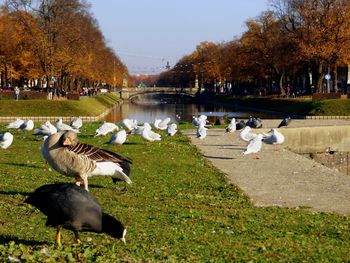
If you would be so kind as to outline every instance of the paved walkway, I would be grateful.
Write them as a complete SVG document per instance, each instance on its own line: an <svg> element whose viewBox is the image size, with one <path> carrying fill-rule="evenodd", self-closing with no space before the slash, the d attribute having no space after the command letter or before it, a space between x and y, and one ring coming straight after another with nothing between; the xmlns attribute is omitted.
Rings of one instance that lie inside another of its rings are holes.
<svg viewBox="0 0 350 263"><path fill-rule="evenodd" d="M203 154L213 165L226 174L229 181L243 190L251 199L254 205L263 207L270 206L276 206L315 210L315 211L334 212L342 214L350 214L350 176L346 176L337 172L303 156L296 154L282 148L276 152L271 145L264 145L260 155L260 159L255 159L250 155L243 156L242 154L245 144L238 139L238 132L230 134L225 133L223 129L209 129L207 137L203 140L199 140L195 138L195 130L187 130L183 132L189 136L193 144L196 145ZM305 122L298 124L294 122L293 126L303 126L336 125L336 123L332 124L314 121L310 121L309 123ZM272 120L270 121L264 121L265 127L276 127L275 124L280 122Z"/></svg>

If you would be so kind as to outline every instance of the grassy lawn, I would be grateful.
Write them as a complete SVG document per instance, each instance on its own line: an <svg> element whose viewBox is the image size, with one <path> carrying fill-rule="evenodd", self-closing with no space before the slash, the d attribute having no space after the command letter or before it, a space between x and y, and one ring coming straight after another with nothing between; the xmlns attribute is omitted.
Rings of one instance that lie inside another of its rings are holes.
<svg viewBox="0 0 350 263"><path fill-rule="evenodd" d="M14 143L6 150L0 151L0 260L4 262L16 259L29 262L113 262L120 261L135 262L146 261L193 262L266 261L349 261L350 236L349 232L350 222L348 216L278 208L254 208L241 191L226 182L224 175L212 167L189 142L187 138L180 134L155 143L146 143L137 136L130 136L127 144L120 146L104 145L109 137L96 137L91 136L100 123L84 124L84 129L79 136L80 141L118 152L133 159L132 174L133 183L125 193L118 192L109 178L94 178L90 180L90 192L97 197L105 211L121 220L128 229L126 245L104 234L81 233L81 245L74 244L72 232L63 229L63 247L59 249L54 246L55 229L45 226L45 216L36 209L22 202L28 194L41 185L56 182L73 182L73 178L63 176L51 170L40 156L41 139L35 138L30 132L14 131ZM0 130L5 131L4 125L0 125Z"/></svg>
<svg viewBox="0 0 350 263"><path fill-rule="evenodd" d="M54 116L95 116L101 113L115 104L121 100L114 94L109 94L107 95L102 95L95 97L85 97L79 100L52 101L46 100L21 100L17 101L13 100L0 100L0 116L52 116L54 113Z"/></svg>
<svg viewBox="0 0 350 263"><path fill-rule="evenodd" d="M255 108L287 113L298 115L317 115L332 116L336 115L341 116L346 115L350 115L350 100L339 100L341 99L323 100L299 99L281 99L259 98L253 97L239 98L235 98L227 96L222 95L218 95L210 100L219 103L226 103Z"/></svg>

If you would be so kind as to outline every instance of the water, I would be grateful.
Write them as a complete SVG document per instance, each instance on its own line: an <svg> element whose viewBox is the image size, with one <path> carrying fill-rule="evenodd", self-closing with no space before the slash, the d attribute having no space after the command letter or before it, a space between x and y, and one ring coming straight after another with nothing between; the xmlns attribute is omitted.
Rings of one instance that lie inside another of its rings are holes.
<svg viewBox="0 0 350 263"><path fill-rule="evenodd" d="M136 119L140 123L148 122L153 123L156 118L161 119L168 117L170 117L173 122L184 121L192 121L192 117L202 114L207 115L210 122L215 122L215 120L226 115L228 115L237 119L246 119L250 116L254 116L263 119L280 118L284 118L285 116L277 114L239 110L233 106L232 107L206 104L182 103L164 103L155 103L154 98L148 104L146 99L141 103L125 103L115 108L110 114L106 116L105 120L110 122L119 123L123 118Z"/></svg>

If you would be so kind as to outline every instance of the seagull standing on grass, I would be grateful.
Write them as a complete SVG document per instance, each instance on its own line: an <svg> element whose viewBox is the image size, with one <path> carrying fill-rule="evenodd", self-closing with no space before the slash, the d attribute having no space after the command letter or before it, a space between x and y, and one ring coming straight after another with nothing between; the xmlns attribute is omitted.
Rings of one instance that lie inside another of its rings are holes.
<svg viewBox="0 0 350 263"><path fill-rule="evenodd" d="M64 123L63 122L62 118L58 118L57 122L56 120L56 125L57 131L66 131L70 130L76 132L80 132L76 129L75 129L69 125Z"/></svg>
<svg viewBox="0 0 350 263"><path fill-rule="evenodd" d="M19 127L19 129L27 131L29 131L33 130L34 126L34 122L30 119L26 121Z"/></svg>
<svg viewBox="0 0 350 263"><path fill-rule="evenodd" d="M157 141L161 141L161 135L152 131L149 123L144 123L144 128L141 135L143 139L150 142Z"/></svg>
<svg viewBox="0 0 350 263"><path fill-rule="evenodd" d="M122 127L128 131L128 132L132 131L138 127L137 124L137 120L133 120L129 119L126 118L121 121L121 127Z"/></svg>
<svg viewBox="0 0 350 263"><path fill-rule="evenodd" d="M71 121L70 126L74 129L78 130L82 127L83 123L82 119L79 117L77 118L75 118Z"/></svg>
<svg viewBox="0 0 350 263"><path fill-rule="evenodd" d="M17 118L16 119L16 120L10 123L6 126L6 128L17 129L24 123L24 120Z"/></svg>
<svg viewBox="0 0 350 263"><path fill-rule="evenodd" d="M113 132L115 130L119 130L118 126L116 124L109 122L104 122L97 130L96 128L95 137L103 135L104 136L111 132Z"/></svg>
<svg viewBox="0 0 350 263"><path fill-rule="evenodd" d="M34 131L34 135L48 136L53 134L57 132L57 128L53 125L52 125L50 121L47 121L43 124L42 124L40 128L36 128Z"/></svg>
<svg viewBox="0 0 350 263"><path fill-rule="evenodd" d="M154 122L154 127L159 130L166 130L167 128L168 123L172 120L168 117L163 120L159 119L156 119Z"/></svg>
<svg viewBox="0 0 350 263"><path fill-rule="evenodd" d="M127 135L127 134L125 130L121 130L117 132L118 133L112 135L108 143L111 144L116 144L121 145L126 141Z"/></svg>
<svg viewBox="0 0 350 263"><path fill-rule="evenodd" d="M174 136L176 134L177 130L177 125L174 123L173 123L167 127L167 135L170 136Z"/></svg>
<svg viewBox="0 0 350 263"><path fill-rule="evenodd" d="M0 134L0 148L2 149L6 149L12 144L13 140L13 135L9 132L4 132L6 133Z"/></svg>

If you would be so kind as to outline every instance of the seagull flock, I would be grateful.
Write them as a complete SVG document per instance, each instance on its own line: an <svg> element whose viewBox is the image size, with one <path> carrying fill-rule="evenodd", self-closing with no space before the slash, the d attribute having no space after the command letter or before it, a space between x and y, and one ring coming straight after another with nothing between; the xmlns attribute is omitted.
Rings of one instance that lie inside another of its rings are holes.
<svg viewBox="0 0 350 263"><path fill-rule="evenodd" d="M258 129L263 127L262 119L250 116L246 123L242 120L238 122L235 118L232 118L229 123L225 130L226 133L233 133L240 130L239 136L240 140L244 141L246 144L245 150L243 151L243 155L252 154L256 154L256 159L260 159L257 153L261 150L263 143L268 144L274 145L277 151L277 145L283 144L285 138L283 134L275 128L273 128L267 133L260 133L258 134L254 133L252 129ZM198 117L193 116L192 124L197 128L196 137L201 140L205 139L207 132L208 126L207 116L201 115ZM281 121L281 122L278 126L279 129L284 126L288 126L291 121L291 117L287 117Z"/></svg>
<svg viewBox="0 0 350 263"><path fill-rule="evenodd" d="M56 244L61 246L61 234L62 228L72 230L77 241L79 241L78 232L87 231L107 234L125 243L126 229L123 224L113 217L104 213L96 198L90 194L88 186L89 177L96 176L110 177L114 183L120 181L131 184L132 180L130 180L132 160L117 153L87 144L78 142L78 135L83 125L82 118L74 118L69 124L65 124L60 117L54 125L49 121L44 122L40 127L34 129L34 122L30 119L25 121L18 118L6 126L7 129L16 129L24 131L33 131L33 135L43 137L43 143L41 150L41 154L44 159L54 170L63 175L74 178L74 184L52 184L44 185L36 189L25 201L37 208L47 216L47 225L57 227ZM171 123L170 117L163 119L155 119L153 127L147 122L140 126L136 120L130 119L123 119L118 127L115 123L105 122L96 129L94 136L106 136L112 132L107 144L121 145L125 143L128 135L138 135L148 143L162 140L161 134L156 131L165 131L167 136L174 136L177 132L177 123ZM283 143L285 139L282 133L275 128L268 133L254 133L253 129L262 128L262 121L258 118L250 117L247 122L241 121L232 118L225 130L228 134L240 131L239 138L247 144L242 155L257 154L261 150L263 143L270 144L277 146ZM197 117L193 116L192 123L196 128L196 139L205 140L210 125L205 114ZM15 137L9 132L0 133L0 149L9 149ZM289 125L292 119L286 117L277 128Z"/></svg>

